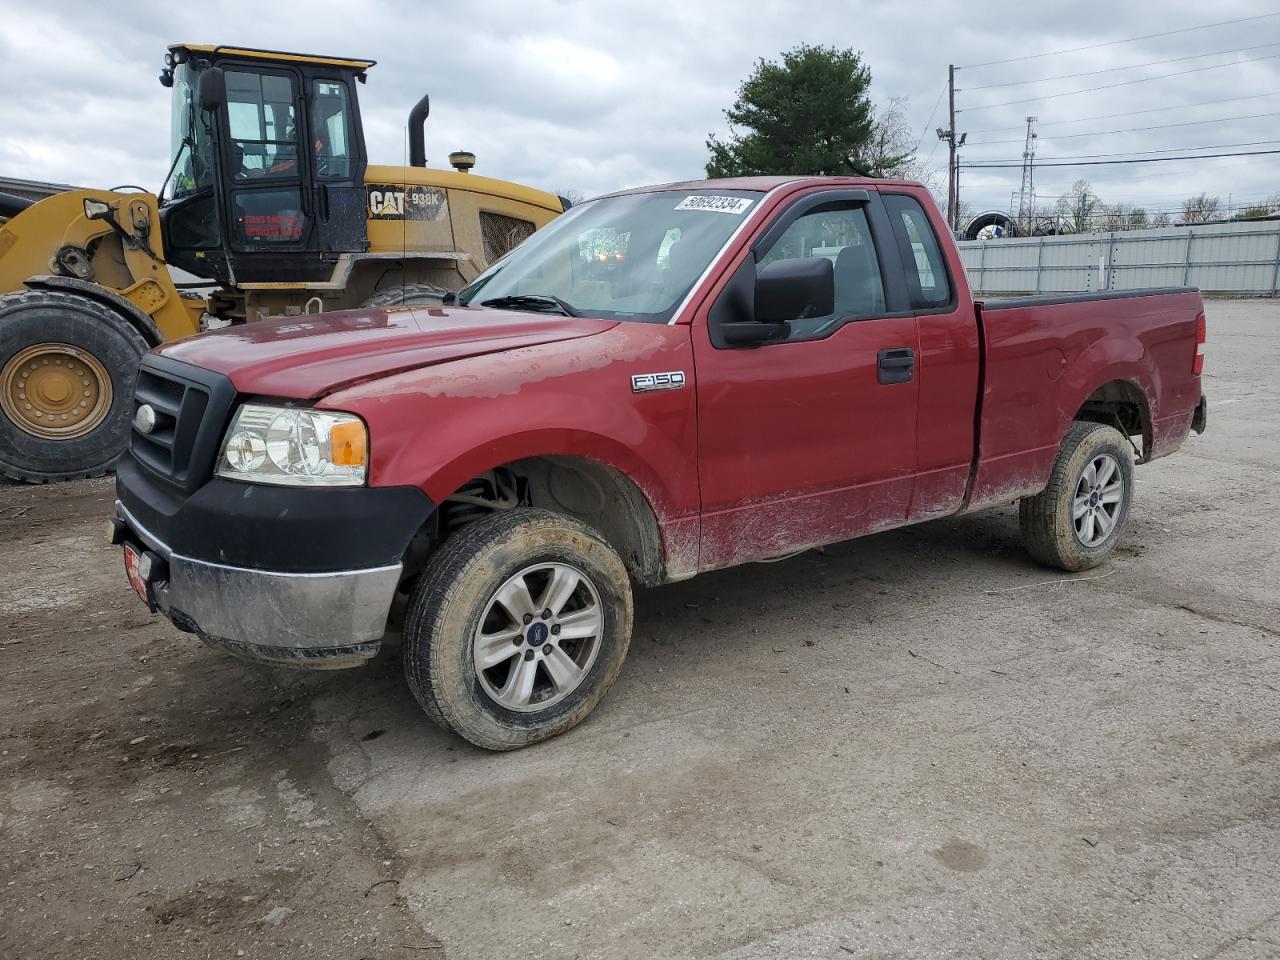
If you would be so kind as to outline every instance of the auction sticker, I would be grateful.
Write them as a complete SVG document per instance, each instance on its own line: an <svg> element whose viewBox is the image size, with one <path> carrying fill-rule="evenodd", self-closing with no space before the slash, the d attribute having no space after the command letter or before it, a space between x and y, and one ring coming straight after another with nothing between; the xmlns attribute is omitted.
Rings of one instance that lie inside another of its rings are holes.
<svg viewBox="0 0 1280 960"><path fill-rule="evenodd" d="M742 215L754 202L751 198L705 195L692 195L685 198L676 206L675 210L698 210L725 213L732 215Z"/></svg>

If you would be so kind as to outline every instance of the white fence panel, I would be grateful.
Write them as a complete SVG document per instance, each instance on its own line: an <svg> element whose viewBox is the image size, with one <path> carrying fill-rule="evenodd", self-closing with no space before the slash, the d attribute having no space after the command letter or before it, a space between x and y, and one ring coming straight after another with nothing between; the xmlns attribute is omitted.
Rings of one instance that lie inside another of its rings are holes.
<svg viewBox="0 0 1280 960"><path fill-rule="evenodd" d="M1137 231L1031 238L1006 238L958 243L961 257L975 294L998 294L1084 292L1166 286L1195 286L1206 292L1280 296L1280 221L1258 221Z"/></svg>

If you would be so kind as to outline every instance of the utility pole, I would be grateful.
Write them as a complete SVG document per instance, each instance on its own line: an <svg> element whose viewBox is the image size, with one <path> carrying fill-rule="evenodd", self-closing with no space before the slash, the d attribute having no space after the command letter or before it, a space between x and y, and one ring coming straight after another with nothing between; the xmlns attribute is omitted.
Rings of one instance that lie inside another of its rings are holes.
<svg viewBox="0 0 1280 960"><path fill-rule="evenodd" d="M953 231L958 229L959 186L959 168L957 160L957 151L965 142L966 134L961 134L957 140L955 129L955 65L949 65L948 72L949 125L947 129L938 128L936 132L939 139L947 141L949 148L948 179L947 221Z"/></svg>

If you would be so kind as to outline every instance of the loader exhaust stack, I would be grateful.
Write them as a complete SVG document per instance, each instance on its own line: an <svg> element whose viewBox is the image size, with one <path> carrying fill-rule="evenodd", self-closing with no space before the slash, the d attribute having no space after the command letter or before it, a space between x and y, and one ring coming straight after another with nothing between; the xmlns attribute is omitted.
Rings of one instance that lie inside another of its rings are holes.
<svg viewBox="0 0 1280 960"><path fill-rule="evenodd" d="M429 114L430 106L430 100L429 95L424 95L410 111L408 121L409 151L409 165L417 167L426 167L425 137L425 123Z"/></svg>

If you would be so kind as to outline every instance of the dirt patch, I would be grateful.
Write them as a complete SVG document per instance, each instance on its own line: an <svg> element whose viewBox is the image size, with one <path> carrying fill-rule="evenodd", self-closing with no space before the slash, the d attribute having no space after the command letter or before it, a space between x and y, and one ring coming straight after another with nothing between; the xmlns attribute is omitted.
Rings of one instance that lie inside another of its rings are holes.
<svg viewBox="0 0 1280 960"><path fill-rule="evenodd" d="M0 484L0 530L13 558L0 577L0 605L11 614L0 635L0 832L6 866L0 876L0 957L203 958L214 956L399 957L441 955L409 914L399 894L400 862L329 781L310 708L313 695L347 679L249 667L203 647L147 613L129 592L115 551L102 542L113 498L110 480L42 488Z"/></svg>
<svg viewBox="0 0 1280 960"><path fill-rule="evenodd" d="M983 868L988 861L988 855L983 848L969 841L959 840L952 840L945 844L939 849L932 852L936 859L950 870L961 872L975 872Z"/></svg>

